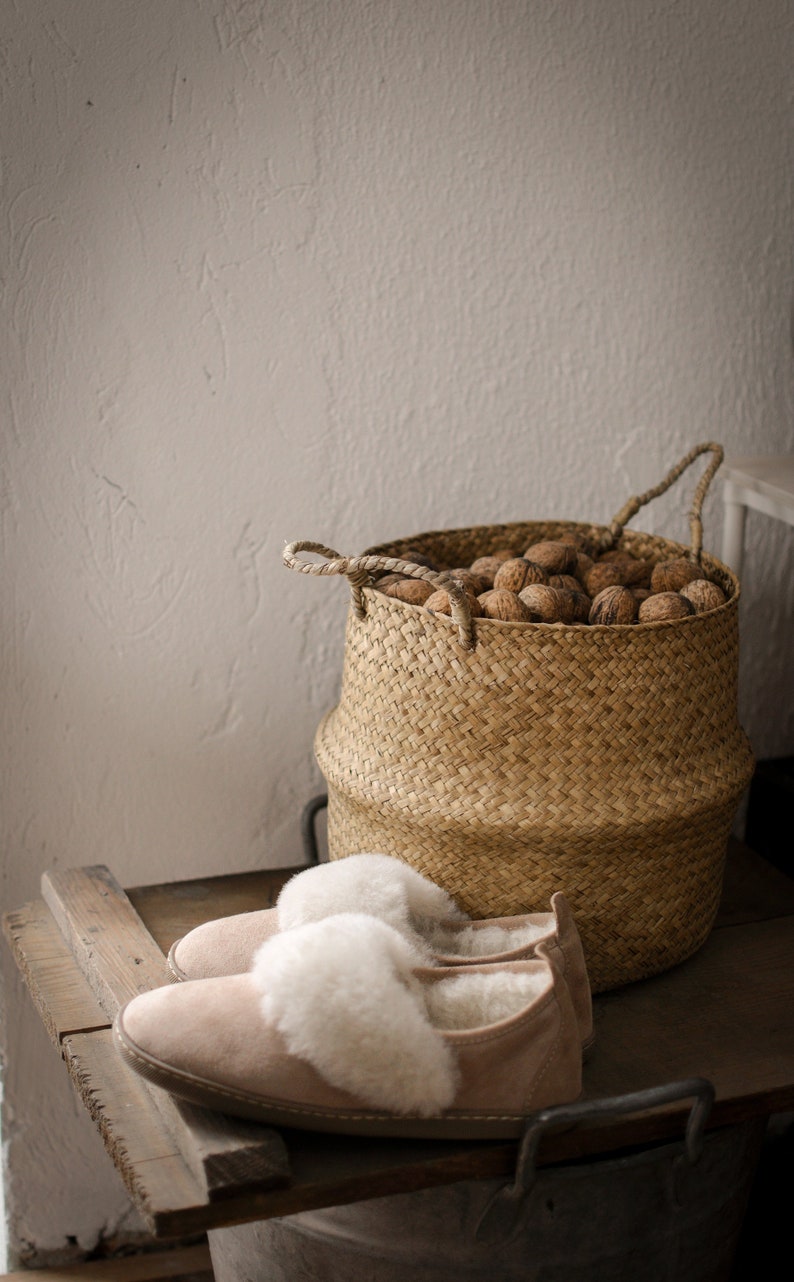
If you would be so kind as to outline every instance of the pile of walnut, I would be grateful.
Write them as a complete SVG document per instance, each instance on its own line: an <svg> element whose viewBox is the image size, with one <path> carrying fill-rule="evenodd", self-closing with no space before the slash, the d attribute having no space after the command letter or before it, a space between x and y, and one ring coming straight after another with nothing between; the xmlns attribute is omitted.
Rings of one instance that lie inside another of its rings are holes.
<svg viewBox="0 0 794 1282"><path fill-rule="evenodd" d="M704 577L702 569L684 556L654 563L637 557L626 551L614 550L595 556L589 554L584 537L573 531L553 540L534 542L520 556L508 548L479 558L467 567L441 567L418 553L403 552L400 559L450 574L464 586L473 617L486 617L506 621L601 625L621 625L677 619L718 608L728 599L719 585ZM382 575L374 585L389 596L447 615L451 613L449 595L426 581L397 573Z"/></svg>

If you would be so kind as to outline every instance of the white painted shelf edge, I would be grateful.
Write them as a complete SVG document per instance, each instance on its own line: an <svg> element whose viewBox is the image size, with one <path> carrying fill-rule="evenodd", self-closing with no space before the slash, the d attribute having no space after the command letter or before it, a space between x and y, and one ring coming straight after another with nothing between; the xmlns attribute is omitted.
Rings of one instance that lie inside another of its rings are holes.
<svg viewBox="0 0 794 1282"><path fill-rule="evenodd" d="M794 526L794 454L774 456L742 457L728 459L722 468L724 515L722 553L721 559L741 578L743 564L746 515L750 508Z"/></svg>

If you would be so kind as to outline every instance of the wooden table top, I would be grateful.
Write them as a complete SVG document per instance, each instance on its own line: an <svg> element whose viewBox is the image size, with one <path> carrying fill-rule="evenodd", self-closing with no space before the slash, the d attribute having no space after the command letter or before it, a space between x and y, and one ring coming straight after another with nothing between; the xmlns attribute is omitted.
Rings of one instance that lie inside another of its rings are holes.
<svg viewBox="0 0 794 1282"><path fill-rule="evenodd" d="M117 1006L136 993L170 980L164 956L174 940L203 921L272 904L285 881L298 867L122 889L105 866L44 874L41 897L4 917L4 931L39 1014L139 1211L155 1237L180 1237L218 1227L470 1179L512 1176L517 1152L516 1141L423 1141L370 1139L271 1129L183 1104L137 1077L120 1059L111 1040L110 1025ZM596 1046L585 1066L583 1100L605 1099L693 1077L706 1077L716 1089L709 1128L794 1110L794 882L741 843L730 840L720 915L710 938L693 958L661 975L595 997ZM538 1164L565 1161L680 1137L691 1105L682 1101L623 1117L589 1122L543 1136Z"/></svg>

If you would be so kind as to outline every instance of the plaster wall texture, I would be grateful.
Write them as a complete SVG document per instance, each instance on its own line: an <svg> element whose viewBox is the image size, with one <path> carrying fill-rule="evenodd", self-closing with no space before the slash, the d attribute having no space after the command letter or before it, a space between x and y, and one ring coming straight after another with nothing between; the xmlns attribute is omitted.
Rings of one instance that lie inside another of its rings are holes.
<svg viewBox="0 0 794 1282"><path fill-rule="evenodd" d="M794 20L787 0L621 0L528 5L521 0L113 0L5 0L0 40L2 160L0 242L4 327L2 522L5 562L2 653L3 907L36 897L42 870L101 862L127 885L296 862L300 808L324 785L311 755L314 729L339 689L347 595L344 583L289 574L280 563L284 542L312 538L348 553L421 529L545 517L608 521L628 497L656 483L695 442L717 439L731 456L792 451L791 214ZM14 1260L50 1261L138 1230L123 1190L39 1026L4 947L5 1135L11 1252ZM794 752L790 656L794 559L790 529L750 513L743 592L741 717L758 757ZM632 523L686 541L691 487L681 483ZM719 554L722 509L716 481L705 508L705 546Z"/></svg>

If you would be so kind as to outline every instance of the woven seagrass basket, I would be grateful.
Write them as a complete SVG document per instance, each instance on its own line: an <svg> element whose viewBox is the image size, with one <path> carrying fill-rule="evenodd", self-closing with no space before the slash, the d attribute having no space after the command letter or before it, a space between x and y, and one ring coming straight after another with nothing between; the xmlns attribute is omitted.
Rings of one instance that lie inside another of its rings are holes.
<svg viewBox="0 0 794 1282"><path fill-rule="evenodd" d="M713 926L721 893L727 838L755 763L737 715L739 582L729 568L702 550L701 508L709 482L723 459L720 445L697 445L655 489L629 501L608 527L554 519L422 533L346 558L319 544L298 541L285 549L284 564L303 573L348 576L352 586L340 700L317 727L315 753L328 787L329 858L376 850L400 858L449 891L472 917L483 918L547 910L552 893L564 890L577 920L595 993L652 975L685 960L703 945ZM724 590L725 605L684 619L619 626L517 623L468 616L465 593L446 575L402 559L409 552L453 568L505 547L521 555L530 543L580 531L601 551L618 546L652 562L686 555ZM623 528L643 505L666 489L705 451L713 455L691 502L689 545ZM452 618L389 597L372 586L374 574L396 569L447 587L454 601ZM325 562L300 560L300 551L321 553Z"/></svg>

